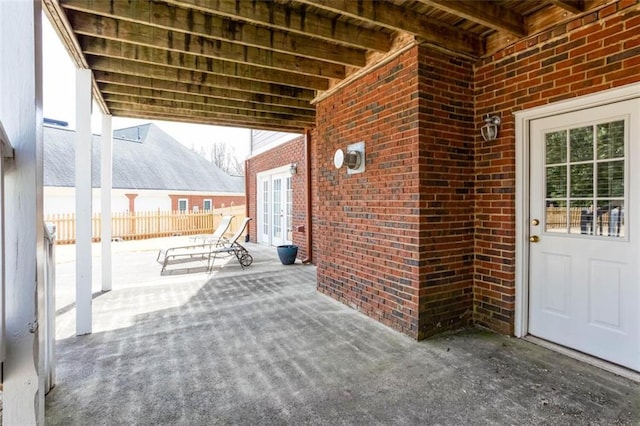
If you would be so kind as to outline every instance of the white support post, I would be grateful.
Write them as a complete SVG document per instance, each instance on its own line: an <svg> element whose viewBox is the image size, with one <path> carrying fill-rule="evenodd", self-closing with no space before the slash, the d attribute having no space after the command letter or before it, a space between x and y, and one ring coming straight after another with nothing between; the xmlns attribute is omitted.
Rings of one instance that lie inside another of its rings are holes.
<svg viewBox="0 0 640 426"><path fill-rule="evenodd" d="M101 156L101 246L102 272L102 291L104 292L112 290L112 253L111 249L112 237L112 223L111 219L112 213L111 203L112 181L112 150L113 146L112 129L112 115L103 114L102 121Z"/></svg>
<svg viewBox="0 0 640 426"><path fill-rule="evenodd" d="M42 185L43 176L42 153L42 64L41 37L41 1L0 1L0 120L14 149L14 158L6 162L4 168L5 190L2 202L4 226L4 262L5 289L4 332L6 353L4 368L2 425L29 425L44 424L43 328L48 324L44 314L44 242Z"/></svg>
<svg viewBox="0 0 640 426"><path fill-rule="evenodd" d="M91 122L91 100L92 78L91 71L86 69L78 69L76 73L76 135L75 158L76 210L76 335L88 334L92 332L92 176L92 145Z"/></svg>

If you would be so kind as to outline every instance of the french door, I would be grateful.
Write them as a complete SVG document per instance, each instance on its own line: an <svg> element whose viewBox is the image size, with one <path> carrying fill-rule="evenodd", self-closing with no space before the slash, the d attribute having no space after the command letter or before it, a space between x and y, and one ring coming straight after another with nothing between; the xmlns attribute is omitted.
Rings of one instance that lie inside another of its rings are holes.
<svg viewBox="0 0 640 426"><path fill-rule="evenodd" d="M274 246L292 243L292 222L293 217L292 207L293 201L292 178L289 172L279 172L275 172L262 174L258 176L258 219L259 237L261 243Z"/></svg>

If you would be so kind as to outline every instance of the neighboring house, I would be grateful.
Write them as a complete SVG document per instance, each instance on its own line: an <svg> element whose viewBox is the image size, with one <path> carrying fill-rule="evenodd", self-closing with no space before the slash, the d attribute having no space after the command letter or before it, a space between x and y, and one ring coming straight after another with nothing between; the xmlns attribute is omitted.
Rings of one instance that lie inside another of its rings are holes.
<svg viewBox="0 0 640 426"><path fill-rule="evenodd" d="M244 178L227 175L214 165L177 141L154 124L147 124L113 131L113 175L112 212L173 211L196 211L209 210L225 206L245 204L244 187ZM44 158L44 214L75 213L75 153L75 131L61 127L45 125L43 130ZM100 212L100 138L94 134L93 141L92 177L93 187L93 211Z"/></svg>
<svg viewBox="0 0 640 426"><path fill-rule="evenodd" d="M299 245L298 258L305 259L307 255L305 220L306 222L306 187L305 144L304 136L296 134L254 130L251 134L251 153L246 169L248 195L249 214L254 220L250 224L250 237L253 242L274 246L285 244Z"/></svg>

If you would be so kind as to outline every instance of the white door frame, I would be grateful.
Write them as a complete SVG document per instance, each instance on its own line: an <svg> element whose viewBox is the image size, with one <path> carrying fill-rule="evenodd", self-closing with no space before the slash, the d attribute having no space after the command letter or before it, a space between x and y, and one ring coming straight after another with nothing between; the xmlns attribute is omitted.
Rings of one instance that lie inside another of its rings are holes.
<svg viewBox="0 0 640 426"><path fill-rule="evenodd" d="M257 219L256 223L258 231L256 237L260 243L261 241L261 236L260 231L263 224L263 196L261 184L264 178L269 179L269 196L271 197L273 189L271 185L271 180L272 176L282 174L290 174L291 165L287 164L287 165L261 172L256 174L256 212ZM282 198L283 208L286 208L286 180L283 180L282 194L283 194ZM268 245L272 245L272 234L271 230L273 225L273 220L272 213L270 210L269 214L271 219ZM283 240L286 244L287 240L286 236L286 229L283 229ZM269 208L272 208L270 198L269 203Z"/></svg>
<svg viewBox="0 0 640 426"><path fill-rule="evenodd" d="M529 185L530 137L530 125L531 121L547 117L636 98L640 98L640 82L625 86L552 104L521 111L515 113L516 149L516 229L515 266L515 296L514 333L516 337L525 337L528 333L528 327L529 283L528 279L529 261L529 198L530 194Z"/></svg>

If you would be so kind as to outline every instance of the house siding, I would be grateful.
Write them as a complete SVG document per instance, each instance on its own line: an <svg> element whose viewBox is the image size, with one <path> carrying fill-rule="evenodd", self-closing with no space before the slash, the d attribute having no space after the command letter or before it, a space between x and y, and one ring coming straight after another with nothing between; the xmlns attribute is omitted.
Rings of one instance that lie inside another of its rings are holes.
<svg viewBox="0 0 640 426"><path fill-rule="evenodd" d="M274 147L280 144L288 142L300 136L292 133L257 130L252 130L251 135L251 153L258 155L273 146Z"/></svg>
<svg viewBox="0 0 640 426"><path fill-rule="evenodd" d="M297 173L292 175L293 195L292 211L293 217L293 244L299 246L298 259L305 259L308 255L306 230L298 231L298 227L306 226L307 209L306 190L306 170L304 136L300 136L292 140L253 157L248 160L247 165L248 191L249 215L253 220L249 223L250 241L257 242L257 228L258 224L257 211L257 174L297 162Z"/></svg>
<svg viewBox="0 0 640 426"><path fill-rule="evenodd" d="M487 327L504 334L513 334L515 305L515 129L514 112L597 92L640 81L640 13L636 0L613 3L581 18L556 27L536 36L525 39L477 64L475 72L476 102L476 129L474 134L479 135L482 122L478 117L488 113L501 115L500 137L495 141L485 142L476 135L475 167L476 183L474 306L474 320L476 324Z"/></svg>

